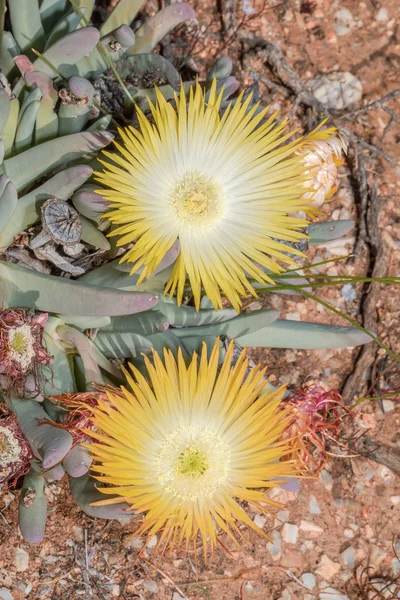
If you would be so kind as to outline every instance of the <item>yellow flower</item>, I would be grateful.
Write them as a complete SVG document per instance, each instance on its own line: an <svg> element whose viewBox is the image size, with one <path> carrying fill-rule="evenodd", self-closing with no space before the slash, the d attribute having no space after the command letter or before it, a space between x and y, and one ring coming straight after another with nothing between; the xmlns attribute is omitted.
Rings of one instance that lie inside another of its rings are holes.
<svg viewBox="0 0 400 600"><path fill-rule="evenodd" d="M244 99L243 94L220 115L222 92L217 94L215 79L210 91L206 92L197 84L187 98L182 86L179 98L175 95L176 109L157 91L157 103L155 107L150 103L152 121L148 120L141 111L137 110L140 131L130 127L120 131L122 143L116 143L117 153L103 152L113 162L103 162L105 170L97 175L97 180L106 187L101 193L110 203L110 211L103 216L117 226L111 235L119 236L118 245L134 244L123 256L122 261L133 262L132 273L142 268L139 283L151 275L168 249L179 239L181 249L165 291L177 295L178 306L181 301L187 276L198 310L203 289L216 308L222 307L221 291L238 310L241 303L240 297L248 292L256 295L249 277L261 283L272 282L263 269L278 273L284 270L278 262L293 264L287 253L288 247L279 240L296 242L305 237L304 231L307 221L289 214L307 210L312 200L304 197L304 187L309 169L299 153L300 149L312 143L315 132L298 140L291 139L295 131L286 132L287 120L276 122L276 113L266 119L269 107L259 110L259 104L250 107L251 95ZM336 130L332 128L318 132L319 139L332 139ZM290 253L303 255L292 248Z"/></svg>
<svg viewBox="0 0 400 600"><path fill-rule="evenodd" d="M154 352L154 365L146 358L148 380L132 365L133 378L127 374L131 392L124 388L113 393L107 392L108 400L100 398L93 414L94 429L86 432L97 441L87 445L93 456L95 478L107 485L99 491L118 497L99 501L103 505L124 501L145 517L137 534L160 534L159 547L171 548L185 542L186 548L195 545L199 533L202 540L205 559L208 545L213 550L217 542L218 529L225 532L237 543L236 537L244 538L237 525L243 524L265 536L244 510L241 502L246 502L265 512L260 503L276 504L265 495L265 491L297 473L296 460L287 460L293 454L297 443L293 438L283 441L282 435L291 420L290 409L279 409L284 390L265 391L264 369L257 366L248 373L248 363L244 350L235 366L231 366L234 345L230 346L219 371L219 339L208 358L205 343L200 358L195 354L187 367L180 351L176 361L170 351L164 351L164 361Z"/></svg>

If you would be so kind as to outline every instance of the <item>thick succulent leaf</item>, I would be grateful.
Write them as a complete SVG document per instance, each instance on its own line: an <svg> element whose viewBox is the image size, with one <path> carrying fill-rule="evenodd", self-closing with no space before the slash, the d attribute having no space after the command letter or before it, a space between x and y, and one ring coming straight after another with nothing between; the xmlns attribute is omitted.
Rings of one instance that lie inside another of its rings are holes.
<svg viewBox="0 0 400 600"><path fill-rule="evenodd" d="M170 300L165 297L160 297L157 308L168 320L170 325L178 327L188 327L205 325L225 321L237 317L238 313L233 309L224 309L217 311L213 309L200 309L198 312L194 307L182 305L179 308L174 300Z"/></svg>
<svg viewBox="0 0 400 600"><path fill-rule="evenodd" d="M0 227L0 246L3 251L10 245L15 235L22 231L35 222L40 219L40 206L47 200L51 198L56 197L61 200L67 200L77 188L78 188L92 175L92 169L86 165L82 165L69 168L57 174L46 182L18 200L18 210L14 211L13 215L4 230Z"/></svg>
<svg viewBox="0 0 400 600"><path fill-rule="evenodd" d="M73 393L77 391L75 382L72 357L60 348L60 345L56 344L52 338L45 332L44 337L47 349L50 354L53 358L51 365L43 367L42 372L42 384L44 395L51 396L57 396L66 393Z"/></svg>
<svg viewBox="0 0 400 600"><path fill-rule="evenodd" d="M181 348L183 355L186 361L191 355L186 351L184 344L184 339L180 338L175 335L178 329L169 329L164 332L160 332L150 336L148 336L148 340L151 344L151 346L161 357L163 354L164 348L171 350L176 357L179 348Z"/></svg>
<svg viewBox="0 0 400 600"><path fill-rule="evenodd" d="M114 136L108 132L83 132L45 142L37 147L28 150L17 156L5 160L0 170L11 178L14 183L18 191L50 171L62 166L66 166L70 163L79 160L84 160L92 156L110 143Z"/></svg>
<svg viewBox="0 0 400 600"><path fill-rule="evenodd" d="M160 11L154 16L150 18L140 27L136 33L136 40L134 45L128 50L127 54L139 54L151 52L164 36L170 32L174 27L187 20L196 18L196 13L190 5L182 2L182 3L171 4Z"/></svg>
<svg viewBox="0 0 400 600"><path fill-rule="evenodd" d="M88 338L98 365L104 371L111 375L114 380L119 384L125 380L120 369L118 368L105 357L103 353L99 350L92 340ZM103 373L104 378L106 383L109 382L107 376Z"/></svg>
<svg viewBox="0 0 400 600"><path fill-rule="evenodd" d="M134 288L139 277L139 272L130 276L131 265L124 263L120 263L120 258L113 261L99 267L80 277L80 281L95 285L101 285L109 287L128 290ZM168 268L175 262L180 250L179 242L175 242L171 248L166 253L157 268L149 279L140 286L143 289L155 290L154 289L162 290L169 276Z"/></svg>
<svg viewBox="0 0 400 600"><path fill-rule="evenodd" d="M193 335L198 336L215 336L224 335L235 339L253 332L256 332L265 327L274 321L279 318L279 310L267 309L242 314L228 320L213 324L194 327L187 327L174 329L174 333L177 337L182 338Z"/></svg>
<svg viewBox="0 0 400 600"><path fill-rule="evenodd" d="M162 313L154 311L147 311L147 312L134 315L129 315L112 318L110 324L103 328L98 334L101 334L106 332L119 333L135 333L143 336L147 336L168 329L168 321Z"/></svg>
<svg viewBox="0 0 400 600"><path fill-rule="evenodd" d="M23 539L29 543L39 543L43 541L44 537L46 523L48 502L44 492L45 481L44 476L32 468L24 477L21 491L19 505L19 526Z"/></svg>
<svg viewBox="0 0 400 600"><path fill-rule="evenodd" d="M103 115L105 116L101 117L95 121L88 127L86 131L103 131L107 129L110 124L112 119L112 115Z"/></svg>
<svg viewBox="0 0 400 600"><path fill-rule="evenodd" d="M65 474L64 467L60 464L58 464L53 467L45 472L44 474L47 482L60 481Z"/></svg>
<svg viewBox="0 0 400 600"><path fill-rule="evenodd" d="M123 80L130 75L142 79L147 73L154 73L159 78L167 81L170 86L175 90L180 90L180 75L170 61L158 54L144 53L124 56L117 62L116 67Z"/></svg>
<svg viewBox="0 0 400 600"><path fill-rule="evenodd" d="M82 330L91 329L95 329L99 328L108 327L111 323L111 318L107 316L99 317L85 317L73 315L68 316L64 315L58 315L58 318L65 323L72 325Z"/></svg>
<svg viewBox="0 0 400 600"><path fill-rule="evenodd" d="M0 62L1 70L8 79L12 80L14 74L18 73L13 58L20 54L20 50L16 41L13 36L10 32L4 31L2 43L0 49Z"/></svg>
<svg viewBox="0 0 400 600"><path fill-rule="evenodd" d="M63 76L68 78L74 75L80 75L77 64L80 60L91 53L95 48L100 39L100 35L97 29L93 27L84 27L84 28L76 30L64 36L58 40L49 48L43 54L45 58L61 72ZM35 69L45 73L52 77L55 76L53 69L47 64L39 58L34 63Z"/></svg>
<svg viewBox="0 0 400 600"><path fill-rule="evenodd" d="M92 220L99 221L102 213L103 215L109 204L101 195L95 192L96 188L98 190L100 187L92 184L88 184L81 187L74 195L72 199L74 206L78 212L87 218Z"/></svg>
<svg viewBox="0 0 400 600"><path fill-rule="evenodd" d="M211 353L216 341L217 336L196 336L192 335L181 339L188 355L190 356L194 353L201 354L203 343L206 343L207 349L208 358L210 358ZM218 361L222 362L223 359L221 355Z"/></svg>
<svg viewBox="0 0 400 600"><path fill-rule="evenodd" d="M33 48L39 51L43 49L45 41L45 37L39 10L39 0L29 0L29 3L25 0L9 0L8 4L10 15L13 35L22 52L25 53Z"/></svg>
<svg viewBox="0 0 400 600"><path fill-rule="evenodd" d="M157 99L155 88L139 88L138 90L135 88L130 88L135 100L139 103L141 109L146 110L149 108L148 101L151 101L154 105ZM160 92L166 100L170 100L174 98L175 90L172 86L168 85L163 85L158 88ZM187 82L183 82L183 86L186 93L190 92L190 89L194 87L195 83L194 81L189 81Z"/></svg>
<svg viewBox="0 0 400 600"><path fill-rule="evenodd" d="M142 6L144 0L119 0L106 20L100 28L100 32L102 36L109 33L123 24L130 25L138 13Z"/></svg>
<svg viewBox="0 0 400 600"><path fill-rule="evenodd" d="M116 332L99 330L94 340L94 344L103 355L107 358L121 359L127 357L135 357L142 353L148 354L151 350L152 344L148 338L138 334L130 332Z"/></svg>
<svg viewBox="0 0 400 600"><path fill-rule="evenodd" d="M9 222L17 205L18 199L18 195L15 187L8 177L4 175L0 175L0 234Z"/></svg>
<svg viewBox="0 0 400 600"><path fill-rule="evenodd" d="M231 58L228 56L223 56L216 61L210 71L207 77L207 81L212 82L214 78L219 79L224 79L230 76L232 71L233 64Z"/></svg>
<svg viewBox="0 0 400 600"><path fill-rule="evenodd" d="M82 240L91 245L97 248L105 250L110 250L110 243L101 231L89 220L82 216L80 216L82 227Z"/></svg>
<svg viewBox="0 0 400 600"><path fill-rule="evenodd" d="M56 137L58 132L58 117L54 109L58 99L58 93L54 86L51 78L47 75L38 71L28 71L23 78L30 87L38 86L42 94L42 99L39 106L39 110L36 119L35 133L34 140L36 145Z"/></svg>
<svg viewBox="0 0 400 600"><path fill-rule="evenodd" d="M73 11L61 17L58 21L54 20L51 32L46 42L45 49L46 50L56 43L59 39L72 32L76 30L81 20L81 16L77 13ZM54 22L56 24L54 27Z"/></svg>
<svg viewBox="0 0 400 600"><path fill-rule="evenodd" d="M27 95L21 107L17 127L14 146L15 153L20 153L30 148L33 142L33 134L36 122L36 120L40 107L40 103L42 99L42 93L40 89L36 87Z"/></svg>
<svg viewBox="0 0 400 600"><path fill-rule="evenodd" d="M110 519L118 519L125 518L132 514L129 510L129 505L123 502L110 505L100 506L92 506L92 503L112 498L112 496L102 494L96 487L95 480L86 474L81 477L72 477L70 480L70 485L73 498L76 503L88 516L97 518Z"/></svg>
<svg viewBox="0 0 400 600"><path fill-rule="evenodd" d="M71 103L72 104L61 102L58 112L58 122L59 126L58 133L59 137L77 133L83 130L90 118L90 109L89 105L79 105Z"/></svg>
<svg viewBox="0 0 400 600"><path fill-rule="evenodd" d="M17 416L21 429L29 444L34 454L37 458L42 459L43 469L49 469L61 462L71 448L73 441L71 434L65 430L53 426L49 424L40 424L40 422L48 417L41 404L32 400L11 397L8 402L11 408Z"/></svg>
<svg viewBox="0 0 400 600"><path fill-rule="evenodd" d="M81 282L35 272L10 263L0 262L0 304L5 308L17 307L32 308L45 312L50 312L60 314L84 316L116 316L145 311L156 305L158 299L155 295L144 293L125 292L105 287L97 287Z"/></svg>
<svg viewBox="0 0 400 600"><path fill-rule="evenodd" d="M371 338L365 333L355 327L346 327L326 324L302 322L286 320L278 320L268 326L236 338L237 343L241 346L252 346L276 348L315 349L330 349L352 347L370 342Z"/></svg>
<svg viewBox="0 0 400 600"><path fill-rule="evenodd" d="M56 23L60 20L68 9L70 5L69 0L42 0L40 7L40 15L44 30L47 32L51 31Z"/></svg>
<svg viewBox="0 0 400 600"><path fill-rule="evenodd" d="M76 0L76 2L80 8L81 12L84 12L85 16L88 21L90 21L94 8L95 4L95 0Z"/></svg>
<svg viewBox="0 0 400 600"><path fill-rule="evenodd" d="M19 107L19 101L17 98L13 98L10 103L10 110L8 119L6 124L2 132L2 137L4 144L4 152L5 158L8 158L12 152L15 136L16 131L18 123Z"/></svg>
<svg viewBox="0 0 400 600"><path fill-rule="evenodd" d="M88 339L84 334L73 327L66 325L59 325L56 330L59 339L73 345L81 357L85 373L86 380L86 384L97 383L102 384L104 382Z"/></svg>
<svg viewBox="0 0 400 600"><path fill-rule="evenodd" d="M76 73L84 77L92 79L98 77L109 68L109 62L104 55L105 51L108 56L114 63L118 61L129 48L123 44L134 43L135 37L131 29L124 24L117 29L106 35L101 38L100 42L105 50L101 52L98 46L87 56L78 61L75 69ZM112 44L116 41L120 44L117 47ZM122 44L118 41L122 39Z"/></svg>
<svg viewBox="0 0 400 600"><path fill-rule="evenodd" d="M80 445L77 445L72 448L63 461L62 465L66 472L72 477L81 477L87 473L90 467L92 460L87 450Z"/></svg>
<svg viewBox="0 0 400 600"><path fill-rule="evenodd" d="M240 83L235 77L231 76L226 78L217 80L217 92L223 91L223 100L225 100L235 93L240 87ZM209 95L208 93L205 98L208 99Z"/></svg>
<svg viewBox="0 0 400 600"><path fill-rule="evenodd" d="M10 98L6 91L0 88L0 134L2 134L8 120L10 112Z"/></svg>
<svg viewBox="0 0 400 600"><path fill-rule="evenodd" d="M320 223L310 224L307 229L307 232L310 238L309 241L309 246L314 245L323 244L327 242L341 237L347 234L354 226L354 220L338 220L336 221L331 221Z"/></svg>

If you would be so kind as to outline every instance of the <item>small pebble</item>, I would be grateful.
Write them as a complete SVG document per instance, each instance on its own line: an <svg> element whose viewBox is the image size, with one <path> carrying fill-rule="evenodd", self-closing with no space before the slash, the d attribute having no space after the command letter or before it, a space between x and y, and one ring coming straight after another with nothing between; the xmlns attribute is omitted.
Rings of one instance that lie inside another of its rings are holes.
<svg viewBox="0 0 400 600"><path fill-rule="evenodd" d="M341 553L341 558L344 566L348 569L353 569L354 566L356 561L356 553L355 549L351 546L348 547L348 548Z"/></svg>
<svg viewBox="0 0 400 600"><path fill-rule="evenodd" d="M394 482L394 475L392 471L384 465L380 465L378 469L379 474L386 484L390 484Z"/></svg>
<svg viewBox="0 0 400 600"><path fill-rule="evenodd" d="M261 529L263 528L266 522L266 518L262 515L258 514L256 514L253 520L254 524Z"/></svg>
<svg viewBox="0 0 400 600"><path fill-rule="evenodd" d="M24 593L25 597L26 596L32 591L32 584L28 582L28 583L21 581L19 581L16 586L20 591Z"/></svg>
<svg viewBox="0 0 400 600"><path fill-rule="evenodd" d="M15 551L15 560L14 562L16 571L18 572L22 572L28 569L29 565L29 557L28 553L24 550L20 548L16 548Z"/></svg>
<svg viewBox="0 0 400 600"><path fill-rule="evenodd" d="M326 74L320 75L308 81L307 86L311 91L316 99L331 109L341 110L359 102L362 97L362 85L359 79L349 72L333 72ZM349 242L346 238L345 243Z"/></svg>
<svg viewBox="0 0 400 600"><path fill-rule="evenodd" d="M319 526L309 521L301 520L300 525L300 529L304 531L312 532L317 533L323 533L323 529Z"/></svg>
<svg viewBox="0 0 400 600"><path fill-rule="evenodd" d="M343 298L346 302L352 302L356 300L357 296L357 294L352 284L344 284L341 290L341 294Z"/></svg>
<svg viewBox="0 0 400 600"><path fill-rule="evenodd" d="M285 523L282 530L282 537L285 542L293 544L296 544L298 536L298 533L299 529L297 525L288 523Z"/></svg>
<svg viewBox="0 0 400 600"><path fill-rule="evenodd" d="M353 538L355 535L354 531L353 531L350 529L346 528L343 533L344 533L344 536L349 539Z"/></svg>
<svg viewBox="0 0 400 600"><path fill-rule="evenodd" d="M303 568L305 561L303 554L298 550L292 549L288 549L283 553L280 565L286 568Z"/></svg>
<svg viewBox="0 0 400 600"><path fill-rule="evenodd" d="M172 600L187 600L187 597L183 596L182 596L177 592L175 591L173 594Z"/></svg>
<svg viewBox="0 0 400 600"><path fill-rule="evenodd" d="M272 559L274 560L278 560L281 556L281 538L279 533L277 530L273 530L271 535L273 542L268 542L266 546L271 555Z"/></svg>
<svg viewBox="0 0 400 600"><path fill-rule="evenodd" d="M279 598L278 600L291 600L292 597L291 596L288 590L284 590L282 594Z"/></svg>
<svg viewBox="0 0 400 600"><path fill-rule="evenodd" d="M378 12L376 16L376 20L379 22L387 22L389 19L389 13L387 8L382 7Z"/></svg>
<svg viewBox="0 0 400 600"><path fill-rule="evenodd" d="M301 546L301 551L304 552L312 550L314 547L314 543L310 540L305 540L305 541Z"/></svg>
<svg viewBox="0 0 400 600"><path fill-rule="evenodd" d="M315 596L314 596L310 594L306 594L303 596L303 600L315 600Z"/></svg>
<svg viewBox="0 0 400 600"><path fill-rule="evenodd" d="M335 31L338 36L342 36L348 34L355 26L355 21L351 12L346 8L342 8L334 13L335 20L334 27Z"/></svg>
<svg viewBox="0 0 400 600"><path fill-rule="evenodd" d="M111 591L111 595L118 598L120 595L120 586L117 584L113 584L112 587Z"/></svg>
<svg viewBox="0 0 400 600"><path fill-rule="evenodd" d="M324 553L321 557L319 565L315 572L324 579L328 581L334 577L339 571L341 567L340 564L333 561Z"/></svg>
<svg viewBox="0 0 400 600"><path fill-rule="evenodd" d="M313 495L310 496L309 505L309 511L311 514L318 515L321 513L321 510L317 501L316 497Z"/></svg>
<svg viewBox="0 0 400 600"><path fill-rule="evenodd" d="M158 586L156 582L152 580L145 580L144 582L143 580L143 585L149 592L154 594L158 592Z"/></svg>
<svg viewBox="0 0 400 600"><path fill-rule="evenodd" d="M390 400L383 400L382 402L383 408L385 413L390 412L392 412L395 408L395 403Z"/></svg>
<svg viewBox="0 0 400 600"><path fill-rule="evenodd" d="M391 496L390 499L393 504L396 505L400 503L400 496Z"/></svg>
<svg viewBox="0 0 400 600"><path fill-rule="evenodd" d="M14 598L13 596L7 588L3 587L1 588L0 589L0 599L3 600L14 600Z"/></svg>
<svg viewBox="0 0 400 600"><path fill-rule="evenodd" d="M324 469L321 472L320 479L325 488L329 491L332 490L333 485L333 481L332 477L330 473Z"/></svg>
<svg viewBox="0 0 400 600"><path fill-rule="evenodd" d="M156 535L153 535L152 537L147 544L147 548L154 548L157 544L158 539Z"/></svg>
<svg viewBox="0 0 400 600"><path fill-rule="evenodd" d="M303 584L307 589L312 590L315 586L316 582L315 577L312 573L304 573L301 578Z"/></svg>

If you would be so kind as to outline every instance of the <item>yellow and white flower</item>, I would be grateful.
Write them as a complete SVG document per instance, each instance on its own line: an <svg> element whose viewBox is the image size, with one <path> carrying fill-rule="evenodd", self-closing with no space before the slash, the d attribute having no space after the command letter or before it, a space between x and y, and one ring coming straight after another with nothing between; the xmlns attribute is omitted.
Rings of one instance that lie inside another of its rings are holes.
<svg viewBox="0 0 400 600"><path fill-rule="evenodd" d="M107 188L100 193L110 204L110 209L104 216L116 226L111 235L119 236L118 245L134 244L123 256L122 261L133 262L132 273L142 268L139 283L151 275L168 249L179 239L181 249L165 291L177 295L177 302L181 302L187 277L198 309L203 289L216 309L222 306L221 291L238 310L241 303L240 297L248 292L255 294L250 278L262 283L272 282L263 269L278 273L283 271L282 263L294 264L281 240L296 242L305 237L304 228L308 221L290 215L310 208L315 185L311 185L311 199L304 191L304 185L310 178L310 167L300 151L304 148L308 152L314 140L335 140L335 128L314 132L303 138L293 139L294 131L286 131L287 120L277 123L275 114L267 118L269 107L259 111L258 103L251 108L251 95L244 99L243 94L220 115L222 92L217 93L215 79L208 93L198 83L187 98L182 86L179 98L175 95L176 109L166 101L157 89L157 106L150 104L152 121L137 109L140 131L130 127L120 131L121 143L116 143L117 153L103 152L111 162L103 162L105 169L96 179Z"/></svg>
<svg viewBox="0 0 400 600"><path fill-rule="evenodd" d="M219 370L219 339L208 360L206 344L199 358L195 353L188 367L179 351L177 361L169 350L164 352L164 361L154 352L154 365L146 357L147 379L132 365L133 378L127 374L130 390L107 391L108 400L100 397L91 419L93 426L85 433L96 441L87 445L95 461L92 470L98 480L107 485L99 491L116 497L95 503L104 505L125 501L135 510L145 515L137 535L145 533L151 536L159 532L159 545L172 548L184 542L187 548L196 544L197 536L201 536L205 557L209 544L212 551L216 545L218 529L235 541L243 535L237 526L243 524L260 534L265 535L247 514L242 504L246 502L265 512L261 503L276 504L267 497L265 491L298 474L297 459L287 459L296 455L297 440L293 438L283 440L282 435L292 419L291 409L279 407L285 388L265 392L264 370L257 366L249 372L244 350L235 366L231 367L234 345L230 345L223 363Z"/></svg>

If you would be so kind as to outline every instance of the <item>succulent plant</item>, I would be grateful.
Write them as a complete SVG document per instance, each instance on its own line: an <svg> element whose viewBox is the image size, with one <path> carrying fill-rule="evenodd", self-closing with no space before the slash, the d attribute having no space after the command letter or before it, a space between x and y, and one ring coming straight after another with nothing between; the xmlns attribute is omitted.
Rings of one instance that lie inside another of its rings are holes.
<svg viewBox="0 0 400 600"><path fill-rule="evenodd" d="M169 5L134 31L129 26L143 3L119 0L100 31L89 25L94 2L83 0L66 1L8 0L12 30L4 32L0 48L0 247L4 257L0 264L0 366L5 413L0 419L0 443L16 439L22 448L11 470L9 460L4 480L23 475L19 514L21 533L28 542L41 542L45 531L48 483L69 474L73 499L89 515L104 518L123 518L128 505L91 506L101 496L88 474L91 460L80 436L66 425L70 413L56 401L67 394L92 393L96 385L124 382L118 365L128 359L140 370L145 366L142 354L149 354L153 348L161 354L166 347L176 354L180 347L186 360L206 342L209 349L221 338L220 361L224 358L227 340L235 339L235 345L298 348L337 348L365 343L370 339L356 328L279 320L279 311L267 309L239 315L232 307L216 311L205 296L198 311L191 305L190 290L183 306L161 295L179 252L179 241L167 251L157 270L143 283L138 283L140 273L130 276L130 267L119 263L116 250L105 235L112 224L101 217L108 205L92 180L93 168L99 168L98 154L114 137L107 130L113 117L124 123L134 119L133 102L146 110L155 96L155 84L166 99L173 99L181 80L174 66L162 56L150 53L165 34L182 21L196 17L191 7L181 2ZM202 88L209 90L215 77L217 90L223 90L222 108L238 87L230 59L224 57L216 62ZM309 244L321 244L347 233L353 222L335 222L309 226ZM36 339L24 329L25 338L39 351L34 362L26 346L11 349L18 327L32 327L35 322ZM308 284L301 275L287 283L289 293L299 293L296 287ZM19 348L25 352L25 362L18 367L14 357ZM195 85L195 80L183 83L186 90ZM10 385L17 378L19 389ZM23 241L15 243L18 234Z"/></svg>

